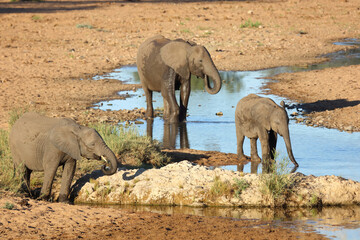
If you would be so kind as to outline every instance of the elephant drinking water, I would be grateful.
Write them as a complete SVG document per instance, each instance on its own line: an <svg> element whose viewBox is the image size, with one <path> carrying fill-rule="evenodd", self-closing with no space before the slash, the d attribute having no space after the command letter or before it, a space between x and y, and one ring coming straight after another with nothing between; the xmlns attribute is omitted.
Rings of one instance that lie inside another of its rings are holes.
<svg viewBox="0 0 360 240"><path fill-rule="evenodd" d="M294 157L292 150L288 125L289 121L288 117L283 101L279 107L272 99L258 96L254 94L250 94L239 101L235 111L235 118L237 141L237 152L240 160L245 160L249 159L243 154L243 144L245 136L250 138L251 148L251 161L261 161L257 153L257 146L256 142L259 137L262 150L262 160L265 165L265 170L268 171L269 161L274 158L275 148L276 150L277 134L281 135L284 139L288 154L290 159L297 168L299 166Z"/></svg>
<svg viewBox="0 0 360 240"><path fill-rule="evenodd" d="M117 160L114 154L108 147L96 130L78 124L73 120L66 118L51 118L43 116L33 112L25 113L25 114L16 121L10 132L10 146L15 166L22 167L24 174L24 178L27 190L30 192L30 176L33 171L44 171L44 179L41 191L40 198L47 199L50 195L52 185L57 168L62 165L63 170L59 201L67 201L76 165L76 160L83 158L99 160L104 157L111 167L103 166L102 171L107 175L113 175L117 170Z"/></svg>
<svg viewBox="0 0 360 240"><path fill-rule="evenodd" d="M221 88L221 79L218 71L205 47L191 43L181 39L173 40L167 39L160 35L157 35L146 40L139 48L137 56L137 65L141 83L146 96L147 105L146 116L151 118L153 117L152 94L153 91L161 92L164 102L164 119L173 123L186 120L186 114L190 91L190 84L191 74L204 79L205 83L205 88L209 94L217 94ZM175 90L180 88L180 108L177 103L175 95ZM209 77L213 80L213 86L210 85Z"/></svg>

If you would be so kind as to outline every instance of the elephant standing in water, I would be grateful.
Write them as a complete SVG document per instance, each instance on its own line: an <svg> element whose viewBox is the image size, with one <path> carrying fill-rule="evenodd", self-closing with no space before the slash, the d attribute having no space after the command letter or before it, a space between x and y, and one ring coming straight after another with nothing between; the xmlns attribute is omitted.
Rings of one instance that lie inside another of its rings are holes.
<svg viewBox="0 0 360 240"><path fill-rule="evenodd" d="M65 118L51 118L43 116L33 112L25 113L25 114L16 121L10 132L10 146L15 166L23 168L26 190L30 192L30 176L33 171L44 171L44 178L43 185L41 189L40 198L45 199L49 198L56 171L59 166L63 166L62 180L59 198L60 202L67 201L70 190L70 186L73 178L76 166L76 160L79 160L83 157L89 159L101 160L104 157L111 167L103 166L102 169L103 173L107 175L113 175L117 170L117 160L113 152L110 150L96 130L78 124L73 120Z"/></svg>
<svg viewBox="0 0 360 240"><path fill-rule="evenodd" d="M205 88L209 94L217 94L221 88L221 79L219 73L212 60L209 53L205 47L191 43L181 39L174 40L170 40L160 35L157 35L146 40L139 48L137 56L137 65L141 83L146 96L147 106L146 117L153 118L152 93L154 91L161 92L164 102L164 119L172 123L186 120L186 114L190 91L190 86L191 74L204 79L205 83ZM177 103L175 93L176 89L180 89L180 108ZM213 79L213 88L210 84L209 78Z"/></svg>
<svg viewBox="0 0 360 240"><path fill-rule="evenodd" d="M279 107L274 101L269 98L260 97L254 94L250 94L239 101L235 111L235 118L237 141L237 152L240 160L245 160L249 158L243 154L243 144L245 136L250 138L251 148L251 161L261 161L257 153L257 139L259 138L261 143L263 164L266 172L268 169L270 161L274 159L275 149L276 151L277 134L281 135L284 139L288 154L290 159L297 168L299 166L294 157L292 151L288 126L289 120L283 101Z"/></svg>

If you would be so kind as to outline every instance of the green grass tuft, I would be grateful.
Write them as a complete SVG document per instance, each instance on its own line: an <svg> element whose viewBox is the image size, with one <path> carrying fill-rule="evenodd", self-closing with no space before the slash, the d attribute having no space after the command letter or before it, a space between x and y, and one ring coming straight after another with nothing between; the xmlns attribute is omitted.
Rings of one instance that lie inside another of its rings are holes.
<svg viewBox="0 0 360 240"><path fill-rule="evenodd" d="M235 182L233 186L234 187L234 191L235 197L240 198L242 192L246 190L250 185L246 180L242 179L234 179Z"/></svg>
<svg viewBox="0 0 360 240"><path fill-rule="evenodd" d="M261 22L255 21L257 22L253 22L251 19L248 19L248 20L244 22L246 23L242 23L240 26L240 28L257 28L261 26L262 25Z"/></svg>
<svg viewBox="0 0 360 240"><path fill-rule="evenodd" d="M12 210L14 208L14 204L9 202L6 202L3 207L5 209Z"/></svg>

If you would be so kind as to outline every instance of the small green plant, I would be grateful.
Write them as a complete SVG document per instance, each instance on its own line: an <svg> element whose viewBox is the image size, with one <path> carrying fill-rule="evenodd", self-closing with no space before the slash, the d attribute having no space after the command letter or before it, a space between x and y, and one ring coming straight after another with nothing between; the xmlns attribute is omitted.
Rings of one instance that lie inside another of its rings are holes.
<svg viewBox="0 0 360 240"><path fill-rule="evenodd" d="M99 187L99 181L95 179L92 178L91 177L89 182L92 184L94 184L93 188L95 192Z"/></svg>
<svg viewBox="0 0 360 240"><path fill-rule="evenodd" d="M289 166L290 162L288 158L284 158L276 161L270 166L270 173L262 173L260 177L261 187L261 191L264 195L268 196L273 200L275 204L281 203L285 199L287 194L290 192L290 188L296 179L290 177L290 170ZM278 154L275 154L275 159L278 159Z"/></svg>
<svg viewBox="0 0 360 240"><path fill-rule="evenodd" d="M42 18L41 17L37 15L34 15L30 18L34 21L38 21Z"/></svg>
<svg viewBox="0 0 360 240"><path fill-rule="evenodd" d="M240 26L240 28L257 28L261 26L262 25L261 22L255 21L257 22L253 22L251 19L248 19L248 20L244 22L246 23L242 23Z"/></svg>
<svg viewBox="0 0 360 240"><path fill-rule="evenodd" d="M247 189L250 185L246 180L242 179L234 179L235 182L233 186L235 190L234 191L235 197L240 198L241 193Z"/></svg>
<svg viewBox="0 0 360 240"><path fill-rule="evenodd" d="M181 33L193 33L188 29L183 29L179 31L183 32Z"/></svg>
<svg viewBox="0 0 360 240"><path fill-rule="evenodd" d="M91 25L87 24L77 24L76 27L78 28L82 28L93 29L95 28Z"/></svg>
<svg viewBox="0 0 360 240"><path fill-rule="evenodd" d="M4 206L2 207L5 209L12 210L14 208L14 204L9 202L6 202Z"/></svg>

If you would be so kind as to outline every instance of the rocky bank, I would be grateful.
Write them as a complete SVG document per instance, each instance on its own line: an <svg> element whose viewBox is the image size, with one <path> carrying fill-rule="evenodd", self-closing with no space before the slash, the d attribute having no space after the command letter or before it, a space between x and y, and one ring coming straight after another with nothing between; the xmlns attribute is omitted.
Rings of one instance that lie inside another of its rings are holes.
<svg viewBox="0 0 360 240"><path fill-rule="evenodd" d="M180 162L167 165L159 169L131 169L120 168L117 173L111 176L102 176L101 171L95 171L78 180L74 186L72 194L75 202L80 203L123 204L137 204L207 206L269 207L282 206L297 207L325 205L351 205L360 203L360 183L335 176L306 176L300 173L289 174L292 184L288 186L282 194L275 197L265 190L263 182L266 176L197 165L185 160Z"/></svg>

